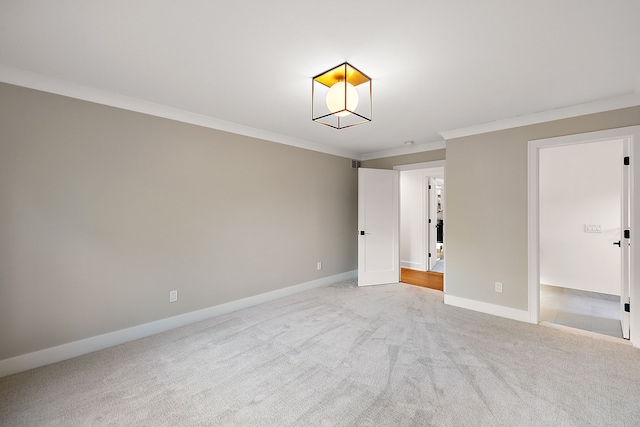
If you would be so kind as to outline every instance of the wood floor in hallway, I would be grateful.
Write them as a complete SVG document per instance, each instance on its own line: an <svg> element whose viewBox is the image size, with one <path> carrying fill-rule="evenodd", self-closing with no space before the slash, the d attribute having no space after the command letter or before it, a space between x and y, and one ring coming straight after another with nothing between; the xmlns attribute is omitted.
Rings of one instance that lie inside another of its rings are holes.
<svg viewBox="0 0 640 427"><path fill-rule="evenodd" d="M401 270L401 282L409 284L428 288L443 291L443 280L444 274L442 273L430 271L421 271L403 268Z"/></svg>

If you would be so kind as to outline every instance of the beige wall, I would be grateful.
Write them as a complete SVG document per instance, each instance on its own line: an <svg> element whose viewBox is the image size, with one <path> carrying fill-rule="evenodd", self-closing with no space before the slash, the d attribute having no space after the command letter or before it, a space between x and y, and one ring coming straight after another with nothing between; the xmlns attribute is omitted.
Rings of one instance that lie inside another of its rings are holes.
<svg viewBox="0 0 640 427"><path fill-rule="evenodd" d="M4 84L0 86L0 360L7 358L356 269L357 256L357 176L347 159ZM169 304L167 296L173 288L179 291L179 302ZM316 271L316 261L323 261L323 270Z"/></svg>
<svg viewBox="0 0 640 427"><path fill-rule="evenodd" d="M640 124L640 107L630 108L455 139L447 141L447 154L445 174L446 192L446 293L457 297L486 302L522 310L528 310L528 259L527 232L528 228L527 169L528 141L532 140L636 125ZM503 294L496 293L493 286L496 281L503 282Z"/></svg>
<svg viewBox="0 0 640 427"><path fill-rule="evenodd" d="M357 175L346 159L0 83L0 360L355 269L357 265ZM447 228L446 294L527 310L527 140L531 140L640 124L638 107L449 140L446 148ZM445 159L445 149L362 162L364 167L380 168ZM180 302L168 304L168 291L177 288ZM494 281L504 282L504 293L494 293ZM316 271L316 261L323 261L323 270Z"/></svg>
<svg viewBox="0 0 640 427"><path fill-rule="evenodd" d="M435 150L411 154L389 157L378 159L363 161L361 166L365 168L380 169L393 169L394 166L417 163L441 160L445 159L446 149L438 149L440 150Z"/></svg>
<svg viewBox="0 0 640 427"><path fill-rule="evenodd" d="M445 290L449 295L528 311L528 210L527 155L528 141L532 140L636 125L640 125L640 106L624 109L449 140L446 147L445 185L446 189L445 234L446 253ZM392 169L393 166L445 159L445 149L421 153L364 161L362 167ZM495 281L503 282L503 293L495 293Z"/></svg>

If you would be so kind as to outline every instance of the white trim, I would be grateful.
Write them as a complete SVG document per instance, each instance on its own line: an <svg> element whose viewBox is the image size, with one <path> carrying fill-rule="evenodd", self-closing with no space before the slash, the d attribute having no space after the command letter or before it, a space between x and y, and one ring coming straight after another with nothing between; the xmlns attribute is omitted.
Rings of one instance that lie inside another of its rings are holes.
<svg viewBox="0 0 640 427"><path fill-rule="evenodd" d="M429 271L433 268L432 262L436 257L436 250L433 251L433 258L429 256L431 249L429 237L431 232L431 228L437 224L437 218L434 217L435 221L432 225L429 220L431 217L431 193L429 188L432 177L423 172L421 184L422 184L421 192L422 204L422 224L423 222L421 241L421 258L423 261L423 267L425 271ZM435 192L435 186L433 190ZM433 245L435 248L435 243Z"/></svg>
<svg viewBox="0 0 640 427"><path fill-rule="evenodd" d="M354 270L261 294L156 321L73 342L18 356L0 361L0 378L9 375L68 359L124 343L160 333L207 319L279 299L312 289L326 286L357 277L357 271Z"/></svg>
<svg viewBox="0 0 640 427"><path fill-rule="evenodd" d="M640 82L639 86L635 92L625 95L566 107L498 120L456 129L443 131L439 134L446 140L518 127L574 117L636 106L640 105Z"/></svg>
<svg viewBox="0 0 640 427"><path fill-rule="evenodd" d="M539 150L545 148L611 140L629 138L631 143L629 145L632 177L630 182L631 192L630 208L632 237L637 234L632 231L640 229L640 217L638 205L640 201L638 184L640 183L640 162L634 155L635 147L640 144L640 125L621 128L528 141L528 262L529 276L528 280L529 310L530 323L538 323L540 306L539 297L539 284L540 280L539 259ZM630 297L632 301L640 300L640 268L635 267L640 264L640 251L634 250L634 245L631 245L631 276ZM630 320L631 342L635 347L640 347L640 339L636 338L639 334L636 325L640 326L640 310L632 310Z"/></svg>
<svg viewBox="0 0 640 427"><path fill-rule="evenodd" d="M444 301L445 304L501 317L524 322L529 322L529 313L526 311L503 306L459 297L447 294L444 294Z"/></svg>
<svg viewBox="0 0 640 427"><path fill-rule="evenodd" d="M539 289L540 278L539 263L539 205L539 151L541 147L532 141L528 141L528 146L528 309L531 323L539 323L540 292Z"/></svg>
<svg viewBox="0 0 640 427"><path fill-rule="evenodd" d="M305 149L358 160L362 160L360 154L352 151L295 138L242 125L187 111L174 108L151 102L97 89L3 65L0 64L0 81L10 84L38 90L118 108L209 128Z"/></svg>
<svg viewBox="0 0 640 427"><path fill-rule="evenodd" d="M633 239L638 239L638 234L640 231L640 160L637 155L640 155L640 126L636 126L635 134L630 143L629 148L631 175L629 184L630 188L630 219ZM640 250L637 249L637 245L633 245L634 240L632 239L630 248L630 299L636 302L635 307L640 299ZM640 348L640 334L637 329L640 328L640 309L631 310L630 317L630 340L633 345Z"/></svg>
<svg viewBox="0 0 640 427"><path fill-rule="evenodd" d="M396 156L416 153L437 150L446 148L446 141L442 140L443 141L432 142L420 144L416 144L395 149L386 150L364 154L360 156L362 161Z"/></svg>
<svg viewBox="0 0 640 427"><path fill-rule="evenodd" d="M421 263L414 262L408 261L401 261L401 268L409 269L419 271L426 271Z"/></svg>

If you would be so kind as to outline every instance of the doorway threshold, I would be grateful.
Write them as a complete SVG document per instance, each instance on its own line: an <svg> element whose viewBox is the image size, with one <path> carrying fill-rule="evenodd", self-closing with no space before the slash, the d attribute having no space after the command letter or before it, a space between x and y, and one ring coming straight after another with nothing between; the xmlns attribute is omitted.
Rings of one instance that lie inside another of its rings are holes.
<svg viewBox="0 0 640 427"><path fill-rule="evenodd" d="M556 329L575 334L589 337L606 341L611 342L627 345L631 345L630 340L625 339L599 333L576 328L557 324L546 321L540 321L539 324L540 325Z"/></svg>

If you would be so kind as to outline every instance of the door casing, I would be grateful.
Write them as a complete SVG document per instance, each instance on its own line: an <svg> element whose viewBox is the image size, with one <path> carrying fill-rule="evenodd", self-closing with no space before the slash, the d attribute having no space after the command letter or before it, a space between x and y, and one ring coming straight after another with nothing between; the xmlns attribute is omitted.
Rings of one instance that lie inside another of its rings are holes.
<svg viewBox="0 0 640 427"><path fill-rule="evenodd" d="M540 309L539 222L539 151L544 148L617 139L624 139L628 141L628 150L631 161L629 166L630 176L629 185L630 189L629 208L631 223L631 237L635 230L640 230L640 207L636 205L640 200L638 196L640 189L640 165L633 152L640 153L640 125L622 128L529 141L528 146L528 236L529 258L528 262L529 272L528 284L529 292L529 304L528 309L531 323L539 323ZM630 274L630 281L629 293L632 302L636 296L640 297L640 269L634 266L640 266L640 251L634 249L632 244L629 248ZM640 347L640 333L636 330L640 325L640 310L632 310L630 317L631 342L635 346ZM634 340L634 329L636 331Z"/></svg>

